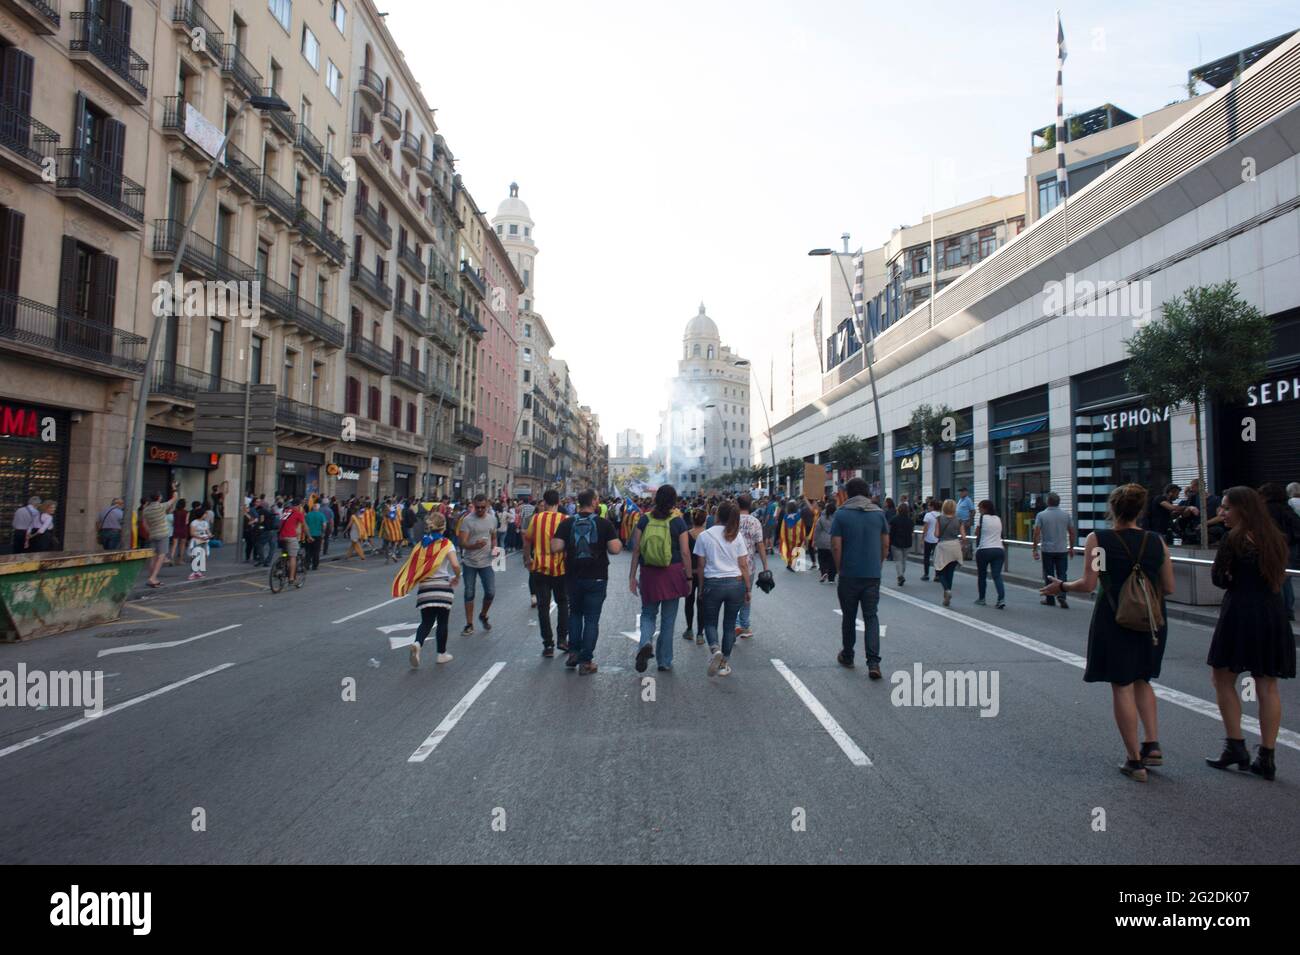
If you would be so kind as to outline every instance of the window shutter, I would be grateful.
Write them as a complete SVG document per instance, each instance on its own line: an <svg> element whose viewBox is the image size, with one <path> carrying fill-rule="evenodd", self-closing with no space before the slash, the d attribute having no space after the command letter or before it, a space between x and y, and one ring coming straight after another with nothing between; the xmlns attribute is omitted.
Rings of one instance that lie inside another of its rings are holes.
<svg viewBox="0 0 1300 955"><path fill-rule="evenodd" d="M360 383L358 379L349 376L346 383L346 409L349 414L359 414L360 410Z"/></svg>
<svg viewBox="0 0 1300 955"><path fill-rule="evenodd" d="M117 120L107 119L103 122L104 134L101 155L97 157L118 177L122 174L124 166L124 152L126 137L124 124ZM120 183L113 191L120 192Z"/></svg>
<svg viewBox="0 0 1300 955"><path fill-rule="evenodd" d="M0 66L0 100L20 115L15 117L5 116L5 132L12 136L17 134L23 143L28 142L27 134L31 126L21 127L23 118L30 117L34 60L30 55L9 45L3 52L3 62Z"/></svg>
<svg viewBox="0 0 1300 955"><path fill-rule="evenodd" d="M118 260L112 256L100 253L94 256L92 260L90 300L90 320L109 328L114 326Z"/></svg>
<svg viewBox="0 0 1300 955"><path fill-rule="evenodd" d="M3 219L0 223L0 242L3 242L3 255L0 259L0 290L15 295L19 292L25 218L23 214L13 209L4 209Z"/></svg>
<svg viewBox="0 0 1300 955"><path fill-rule="evenodd" d="M63 235L62 241L57 310L66 314L76 314L77 263L77 242L72 236Z"/></svg>

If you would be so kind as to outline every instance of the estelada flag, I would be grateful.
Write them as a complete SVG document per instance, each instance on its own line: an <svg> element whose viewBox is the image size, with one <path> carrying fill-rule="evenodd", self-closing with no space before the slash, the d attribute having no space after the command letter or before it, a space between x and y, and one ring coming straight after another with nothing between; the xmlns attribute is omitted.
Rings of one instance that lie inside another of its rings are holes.
<svg viewBox="0 0 1300 955"><path fill-rule="evenodd" d="M805 530L800 516L797 512L793 514L788 514L782 520L779 530L779 541L781 556L788 563L793 562L793 551L804 543L805 537Z"/></svg>
<svg viewBox="0 0 1300 955"><path fill-rule="evenodd" d="M364 538L368 539L374 537L375 523L375 512L373 508L367 508L362 511L362 528Z"/></svg>
<svg viewBox="0 0 1300 955"><path fill-rule="evenodd" d="M382 523L382 533L385 540L391 542L395 542L403 540L403 534L399 512L394 508L387 511Z"/></svg>
<svg viewBox="0 0 1300 955"><path fill-rule="evenodd" d="M444 537L432 542L426 537L413 550L394 578L391 591L394 598L405 596L421 581L433 574L452 549L451 541Z"/></svg>

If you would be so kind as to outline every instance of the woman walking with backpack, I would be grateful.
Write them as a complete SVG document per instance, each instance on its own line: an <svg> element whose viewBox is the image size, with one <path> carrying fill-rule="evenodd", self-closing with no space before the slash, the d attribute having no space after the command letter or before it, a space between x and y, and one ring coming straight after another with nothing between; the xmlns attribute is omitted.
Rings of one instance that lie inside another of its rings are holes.
<svg viewBox="0 0 1300 955"><path fill-rule="evenodd" d="M1102 590L1095 601L1088 640L1084 681L1111 683L1114 717L1126 750L1126 760L1119 771L1138 782L1147 782L1147 767L1163 765L1163 757L1158 740L1156 697L1149 682L1159 677L1167 635L1163 599L1174 592L1174 572L1167 546L1159 534L1141 529L1136 522L1146 509L1147 493L1143 486L1129 483L1112 490L1108 501L1112 529L1091 532L1086 539L1083 577L1068 582L1053 578L1039 591L1043 597L1056 597L1068 592L1094 592L1100 580ZM1139 746L1139 720L1146 733Z"/></svg>
<svg viewBox="0 0 1300 955"><path fill-rule="evenodd" d="M655 493L653 509L638 520L632 536L632 557L629 581L630 593L641 596L640 641L635 660L635 671L644 672L651 657L657 658L659 671L671 671L673 655L673 630L677 616L679 599L691 594L689 555L692 549L686 522L676 513L677 493L671 485L661 485ZM652 645L657 619L659 626L658 641ZM639 588L637 577L638 568L641 574Z"/></svg>
<svg viewBox="0 0 1300 955"><path fill-rule="evenodd" d="M695 541L694 552L702 558L697 575L701 588L701 613L711 654L708 670L709 676L728 676L731 672L729 659L736 637L735 622L742 604L751 598L751 576L748 557L748 544L740 533L739 509L733 502L725 501L717 507L717 523L700 535ZM722 638L719 646L718 625L718 613L722 610Z"/></svg>
<svg viewBox="0 0 1300 955"><path fill-rule="evenodd" d="M1270 515L1260 494L1247 487L1232 487L1224 494L1223 505L1228 532L1219 546L1212 572L1213 583L1226 590L1206 661L1210 665L1226 736L1224 753L1216 760L1207 759L1208 765L1222 770L1234 765L1272 781L1275 777L1275 746L1281 720L1281 703L1277 679L1296 676L1296 646L1281 594L1287 560L1286 540ZM1236 684L1238 675L1248 670L1256 682L1261 740L1255 760L1250 762L1241 727L1241 702Z"/></svg>

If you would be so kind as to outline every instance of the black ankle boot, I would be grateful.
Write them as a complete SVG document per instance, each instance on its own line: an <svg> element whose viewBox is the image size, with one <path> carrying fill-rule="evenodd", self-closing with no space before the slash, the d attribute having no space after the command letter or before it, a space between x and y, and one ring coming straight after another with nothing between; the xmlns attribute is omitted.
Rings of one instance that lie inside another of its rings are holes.
<svg viewBox="0 0 1300 955"><path fill-rule="evenodd" d="M1251 772L1271 781L1275 779L1276 768L1275 763L1275 750L1259 746L1256 757L1249 767Z"/></svg>
<svg viewBox="0 0 1300 955"><path fill-rule="evenodd" d="M1239 770L1245 770L1249 768L1250 762L1249 754L1243 739L1236 739L1226 738L1224 752L1217 760L1206 758L1206 763L1210 766L1217 769L1226 769L1235 764Z"/></svg>
<svg viewBox="0 0 1300 955"><path fill-rule="evenodd" d="M1155 740L1141 743L1140 759L1144 766L1160 766L1163 762L1163 756L1159 742Z"/></svg>

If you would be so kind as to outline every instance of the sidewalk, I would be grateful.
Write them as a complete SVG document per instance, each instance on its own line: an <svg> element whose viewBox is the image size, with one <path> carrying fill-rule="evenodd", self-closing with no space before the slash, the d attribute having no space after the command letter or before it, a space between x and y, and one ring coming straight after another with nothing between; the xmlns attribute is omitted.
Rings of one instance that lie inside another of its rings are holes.
<svg viewBox="0 0 1300 955"><path fill-rule="evenodd" d="M183 589L198 588L238 578L258 578L264 580L269 576L269 569L243 561L243 540L236 543L210 548L205 578L192 581L188 580L191 569L188 555L174 567L164 563L158 575L164 586L160 588L150 588L147 584L147 572L143 572L128 599L134 600L146 595L157 595L179 591ZM344 558L350 543L345 536L329 540L329 553L321 556L321 564ZM383 559L376 556L368 555L369 560Z"/></svg>

